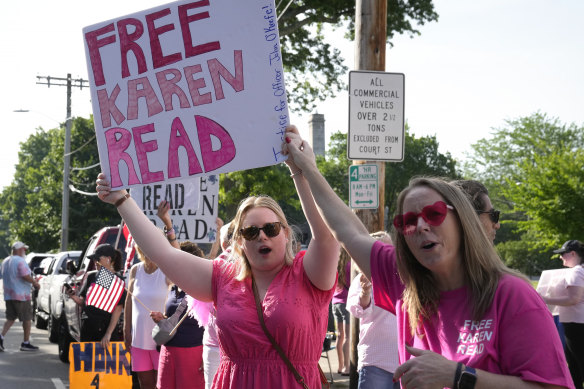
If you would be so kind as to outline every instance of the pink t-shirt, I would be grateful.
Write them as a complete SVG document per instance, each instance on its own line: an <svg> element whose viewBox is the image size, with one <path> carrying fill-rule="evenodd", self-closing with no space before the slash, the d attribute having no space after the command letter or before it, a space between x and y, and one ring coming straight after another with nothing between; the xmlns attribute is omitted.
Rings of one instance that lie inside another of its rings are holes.
<svg viewBox="0 0 584 389"><path fill-rule="evenodd" d="M404 289L398 274L394 246L375 241L371 254L371 268L374 300L377 305L397 314L399 358L401 362L412 358L405 350L405 343L417 348L434 351L451 360L461 362L472 367L498 374L517 376L524 380L558 385L574 388L564 355L562 346L550 312L533 287L521 279L510 275L505 275L501 278L491 306L480 321L472 321L472 308L469 304L470 293L466 287L441 293L437 314L428 321L424 320L416 335L412 337L407 313L403 309L402 293Z"/></svg>
<svg viewBox="0 0 584 389"><path fill-rule="evenodd" d="M258 389L272 388L295 389L301 387L271 344L260 325L250 278L240 281L234 280L234 263L218 260L214 260L212 277L213 299L217 310L216 325L221 353L221 362L213 383L213 388L235 388ZM308 278L303 267L304 251L297 254L292 266L284 266L271 283L262 303L264 319L266 327L310 388L321 388L318 364L322 351L328 316L328 305L334 289L323 291L315 287Z"/></svg>

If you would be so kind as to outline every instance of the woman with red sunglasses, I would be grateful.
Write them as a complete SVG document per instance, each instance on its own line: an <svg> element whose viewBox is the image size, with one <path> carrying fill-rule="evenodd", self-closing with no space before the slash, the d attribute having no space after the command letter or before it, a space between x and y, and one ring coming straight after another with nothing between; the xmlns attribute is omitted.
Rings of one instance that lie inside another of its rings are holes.
<svg viewBox="0 0 584 389"><path fill-rule="evenodd" d="M115 205L131 231L133 237L145 253L171 280L188 294L200 301L213 301L217 314L215 322L221 351L221 362L213 382L213 388L241 388L252 389L281 388L286 389L321 388L321 377L318 366L327 325L328 308L336 283L336 271L339 255L339 246L319 214L302 171L289 159L288 164L307 220L311 228L312 238L306 251L293 253L294 236L281 208L274 200L266 196L249 197L242 202L233 221L234 226L233 243L235 262L221 260L209 261L172 248L161 234L124 190L114 191L102 173L96 181L99 198ZM275 339L275 343L283 350L283 356L277 352L265 331ZM260 325L260 315L265 323L266 331ZM290 365L283 361L288 358Z"/></svg>
<svg viewBox="0 0 584 389"><path fill-rule="evenodd" d="M413 179L398 197L397 215L392 222L397 231L394 246L376 241L357 217L333 191L316 166L314 153L302 140L295 128L288 128L286 134L288 141L282 148L302 171L311 188L313 197L327 225L373 285L374 300L378 306L396 314L398 323L398 344L400 364L393 375L406 388L455 388L459 389L504 388L573 388L560 340L549 311L534 289L522 275L506 267L496 254L492 244L483 231L477 215L465 194L454 185L441 179L429 178Z"/></svg>

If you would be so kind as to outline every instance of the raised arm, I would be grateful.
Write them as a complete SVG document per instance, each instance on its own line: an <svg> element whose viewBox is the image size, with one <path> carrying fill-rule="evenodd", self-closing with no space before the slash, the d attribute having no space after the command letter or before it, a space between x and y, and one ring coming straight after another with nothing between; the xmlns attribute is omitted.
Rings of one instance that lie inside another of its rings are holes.
<svg viewBox="0 0 584 389"><path fill-rule="evenodd" d="M117 204L118 211L126 223L135 241L149 258L156 263L167 277L193 297L201 301L212 301L211 283L212 271L212 262L207 260L176 249L169 245L167 240L157 227L153 225L125 190L111 191L111 187L102 172L96 181L99 198L106 203Z"/></svg>
<svg viewBox="0 0 584 389"><path fill-rule="evenodd" d="M372 246L375 241L369 234L366 228L358 218L343 201L339 198L319 171L316 165L314 153L308 144L302 140L295 126L289 126L286 131L286 137L288 141L283 148L283 153L289 156L289 160L302 170L302 175L308 185L317 208L322 218L335 238L341 243L366 276L370 279L370 255Z"/></svg>
<svg viewBox="0 0 584 389"><path fill-rule="evenodd" d="M303 173L290 158L286 162L291 172L304 213L311 230L312 238L307 249L304 259L304 268L308 277L315 286L322 290L328 290L332 288L335 282L337 265L339 258L339 247L338 243L329 230L319 213L313 198L307 180L303 177Z"/></svg>

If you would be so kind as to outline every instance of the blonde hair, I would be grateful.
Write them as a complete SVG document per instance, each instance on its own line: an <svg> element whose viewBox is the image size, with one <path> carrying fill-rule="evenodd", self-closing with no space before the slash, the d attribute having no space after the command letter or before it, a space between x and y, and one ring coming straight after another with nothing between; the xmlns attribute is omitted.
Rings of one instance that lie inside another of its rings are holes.
<svg viewBox="0 0 584 389"><path fill-rule="evenodd" d="M232 240L236 259L236 279L240 281L252 275L251 268L248 259L239 244L243 238L240 231L243 227L243 221L248 212L255 208L265 208L269 209L275 213L281 226L284 230L290 227L281 208L275 200L268 196L260 195L262 196L251 196L243 200L240 204L236 215L232 222L234 227ZM294 256L293 248L294 234L289 234L286 244L284 263L289 266L292 265Z"/></svg>
<svg viewBox="0 0 584 389"><path fill-rule="evenodd" d="M485 232L471 203L465 193L458 187L440 178L421 177L410 180L409 186L402 191L398 197L396 214L402 214L404 201L412 189L420 187L430 188L442 196L445 202L453 207L453 215L456 215L461 236L462 265L466 284L469 288L471 294L469 303L473 308L473 320L480 320L492 303L500 278L505 274L510 274L526 280L525 276L520 273L508 268L500 259ZM405 287L403 295L404 306L408 314L411 331L413 336L421 321L430 319L432 315L436 313L440 298L440 291L433 276L432 272L420 264L408 247L403 234L397 233L395 242L398 270Z"/></svg>

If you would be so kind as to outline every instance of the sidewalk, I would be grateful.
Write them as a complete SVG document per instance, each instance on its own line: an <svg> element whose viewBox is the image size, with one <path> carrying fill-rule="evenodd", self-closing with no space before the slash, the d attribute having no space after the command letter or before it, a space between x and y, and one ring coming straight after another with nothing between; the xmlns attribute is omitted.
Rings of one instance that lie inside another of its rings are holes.
<svg viewBox="0 0 584 389"><path fill-rule="evenodd" d="M330 361L330 370L332 373L333 383L331 383L331 388L349 388L350 381L348 376L342 376L337 373L338 369L338 361L337 352L336 348L331 349L333 350L328 351L328 355L329 361L327 359L327 353L323 352L319 362L320 366L330 383L331 381L331 376L329 373L329 363ZM333 345L336 346L336 342L333 342Z"/></svg>

